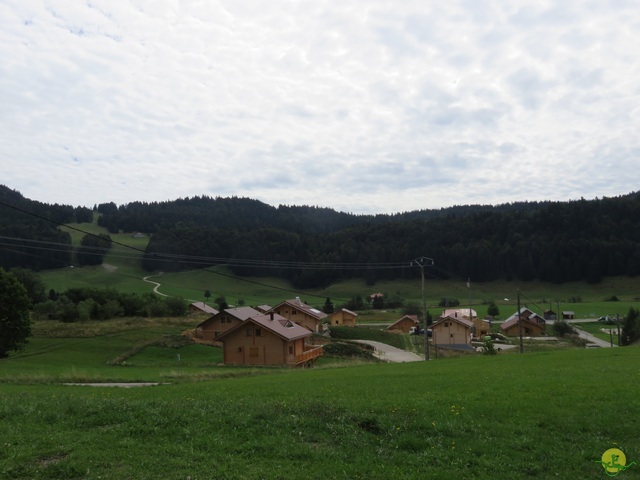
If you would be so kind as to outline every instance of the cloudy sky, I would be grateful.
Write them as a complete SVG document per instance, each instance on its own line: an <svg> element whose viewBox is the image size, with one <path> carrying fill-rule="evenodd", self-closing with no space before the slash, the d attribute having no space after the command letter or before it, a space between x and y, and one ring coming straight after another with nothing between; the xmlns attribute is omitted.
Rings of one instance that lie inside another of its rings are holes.
<svg viewBox="0 0 640 480"><path fill-rule="evenodd" d="M269 204L317 205L355 213L388 213L465 204L495 204L525 200L567 200L618 195L640 190L640 4L635 0L403 0L259 1L237 0L0 0L0 183L38 201L90 206L104 202L159 201L199 195L251 197Z"/></svg>

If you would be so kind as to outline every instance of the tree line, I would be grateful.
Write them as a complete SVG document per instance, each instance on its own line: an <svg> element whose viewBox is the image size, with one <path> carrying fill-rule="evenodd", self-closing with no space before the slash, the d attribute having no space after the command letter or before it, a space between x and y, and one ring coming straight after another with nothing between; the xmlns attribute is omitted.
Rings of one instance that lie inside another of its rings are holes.
<svg viewBox="0 0 640 480"><path fill-rule="evenodd" d="M640 275L640 192L617 197L563 202L520 202L495 206L467 205L434 210L423 210L387 215L357 215L311 206L272 206L247 198L194 197L162 202L135 202L119 206L111 202L94 206L101 224L111 232L143 232L152 234L142 264L149 271L171 271L226 264L239 276L275 276L289 280L298 288L313 288L348 278L364 278L370 285L380 280L419 277L420 271L409 263L411 259L422 256L432 257L436 263L427 272L430 277L443 278L453 275L478 282L498 280L537 280L558 283L573 281L599 282L604 276ZM110 245L110 237L87 239L80 251L74 252L68 235L42 217L67 222L86 220L89 209L32 202L5 187L0 189L0 200L35 209L42 219L5 209L0 226L0 234L8 238L24 238L55 242L60 246L46 253L14 240L4 240L2 250L2 266L10 268L17 266L34 269L58 268L74 261L81 263L99 262Z"/></svg>

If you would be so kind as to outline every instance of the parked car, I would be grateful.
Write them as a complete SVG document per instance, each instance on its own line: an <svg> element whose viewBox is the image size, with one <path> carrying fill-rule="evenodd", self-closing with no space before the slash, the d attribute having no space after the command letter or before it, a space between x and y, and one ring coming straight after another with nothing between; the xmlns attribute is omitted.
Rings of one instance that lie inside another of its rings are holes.
<svg viewBox="0 0 640 480"><path fill-rule="evenodd" d="M420 327L411 327L409 334L412 335L424 335L424 329L418 328ZM432 335L432 330L428 328L427 333L428 337L431 337Z"/></svg>
<svg viewBox="0 0 640 480"><path fill-rule="evenodd" d="M598 322L602 322L609 325L614 324L615 322L614 318L610 316L606 315L599 318L598 317Z"/></svg>

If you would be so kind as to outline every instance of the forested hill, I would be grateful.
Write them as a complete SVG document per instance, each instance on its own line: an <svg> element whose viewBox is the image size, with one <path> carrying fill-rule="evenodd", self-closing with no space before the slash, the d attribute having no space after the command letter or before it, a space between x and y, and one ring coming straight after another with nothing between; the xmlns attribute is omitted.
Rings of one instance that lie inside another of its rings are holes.
<svg viewBox="0 0 640 480"><path fill-rule="evenodd" d="M313 206L271 206L249 198L213 198L204 196L153 203L135 202L119 206L114 203L100 204L93 208L100 213L99 223L112 231L152 233L143 266L150 271L193 268L226 263L239 275L276 275L290 280L298 287L307 288L350 277L362 277L370 281L419 275L419 270L409 267L409 260L421 256L433 257L436 267L428 272L432 277L453 275L478 281L501 279L539 280L557 282L580 280L598 282L603 276L640 275L640 192L619 197L565 202L524 202L494 206L474 205L399 213L392 215L356 215ZM59 249L53 249L44 260L42 250L31 256L26 246L9 245L7 238L22 238L68 245L68 236L57 230L55 222L85 221L91 210L87 208L44 204L27 200L17 192L0 186L1 215L0 232L5 238L1 252L3 267L55 268L62 266ZM73 252L66 250L67 263L73 261ZM20 209L37 214L27 216ZM17 210L5 206L16 205Z"/></svg>
<svg viewBox="0 0 640 480"><path fill-rule="evenodd" d="M358 216L311 207L270 207L250 199L195 199L179 201L181 209L189 202L204 203L196 218L181 215L179 226L164 228L159 226L161 208L170 208L170 203L149 206L158 226L151 239L145 261L147 270L165 270L200 267L206 264L227 263L238 275L275 275L289 279L299 288L310 288L348 277L362 277L370 281L418 275L417 269L408 267L410 259L425 255L434 258L437 267L429 274L443 276L454 275L479 281L502 279L540 280L560 283L578 280L597 282L604 276L640 275L640 194L635 194L589 201L520 203L497 206L471 206L403 213L395 215ZM113 219L126 218L127 206L113 213ZM170 254L179 261L167 263L165 254ZM144 203L135 206L144 212ZM306 262L304 268L292 264ZM356 263L363 266L342 265Z"/></svg>
<svg viewBox="0 0 640 480"><path fill-rule="evenodd" d="M62 267L71 263L71 239L68 233L60 231L56 226L66 223L91 221L93 214L90 208L55 204L51 205L27 199L18 192L0 184L0 266L6 269L17 267L22 267L36 270Z"/></svg>

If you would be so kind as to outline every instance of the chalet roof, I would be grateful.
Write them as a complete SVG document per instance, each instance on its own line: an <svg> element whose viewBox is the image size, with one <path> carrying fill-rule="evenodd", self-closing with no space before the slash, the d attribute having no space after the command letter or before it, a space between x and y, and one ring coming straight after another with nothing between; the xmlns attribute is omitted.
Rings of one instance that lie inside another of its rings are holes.
<svg viewBox="0 0 640 480"><path fill-rule="evenodd" d="M478 316L476 311L472 309L466 308L459 308L455 309L445 309L442 314L443 318L447 316L458 317L469 316L470 310L473 317L477 317Z"/></svg>
<svg viewBox="0 0 640 480"><path fill-rule="evenodd" d="M223 333L215 339L224 343L224 339L232 332L245 327L249 324L253 324L269 331L287 341L291 341L311 336L312 334L309 330L275 313L257 314L247 319L242 323L236 325L232 328Z"/></svg>
<svg viewBox="0 0 640 480"><path fill-rule="evenodd" d="M446 316L432 324L431 328L433 329L435 327L440 324L441 324L446 321L451 321L456 322L468 328L470 328L474 326L473 322L464 318L451 316Z"/></svg>
<svg viewBox="0 0 640 480"><path fill-rule="evenodd" d="M259 311L251 307L236 307L234 308L225 309L223 312L233 316L238 319L243 321L250 317L261 313Z"/></svg>
<svg viewBox="0 0 640 480"><path fill-rule="evenodd" d="M521 314L522 324L527 323L532 325L545 326L545 321L543 318L529 310L530 314L531 315L525 316L523 311ZM502 330L506 330L510 328L518 323L518 314L516 313L503 322L500 327Z"/></svg>
<svg viewBox="0 0 640 480"><path fill-rule="evenodd" d="M304 312L310 316L320 320L328 316L323 312L308 305L301 301L299 297L294 298L296 299L288 300L282 302L269 310L269 312L274 311L278 308L286 304L291 307Z"/></svg>
<svg viewBox="0 0 640 480"><path fill-rule="evenodd" d="M202 312L214 315L218 313L218 312L219 311L203 302L194 302L189 305L194 308L202 311Z"/></svg>
<svg viewBox="0 0 640 480"><path fill-rule="evenodd" d="M267 313L272 308L270 305L264 304L262 305L261 305L254 307L257 310L263 313Z"/></svg>
<svg viewBox="0 0 640 480"><path fill-rule="evenodd" d="M342 312L347 313L356 317L358 316L358 314L345 308L343 308L338 311L335 312L331 315L335 315L338 313Z"/></svg>
<svg viewBox="0 0 640 480"><path fill-rule="evenodd" d="M262 313L256 310L251 307L237 307L233 308L226 309L220 312L217 312L207 319L199 324L198 327L203 327L209 323L223 314L227 314L241 321L241 322L254 315Z"/></svg>
<svg viewBox="0 0 640 480"><path fill-rule="evenodd" d="M399 325L403 322L407 320L413 321L418 326L419 322L417 315L405 315L399 319L387 328L389 330L393 330L395 326Z"/></svg>

